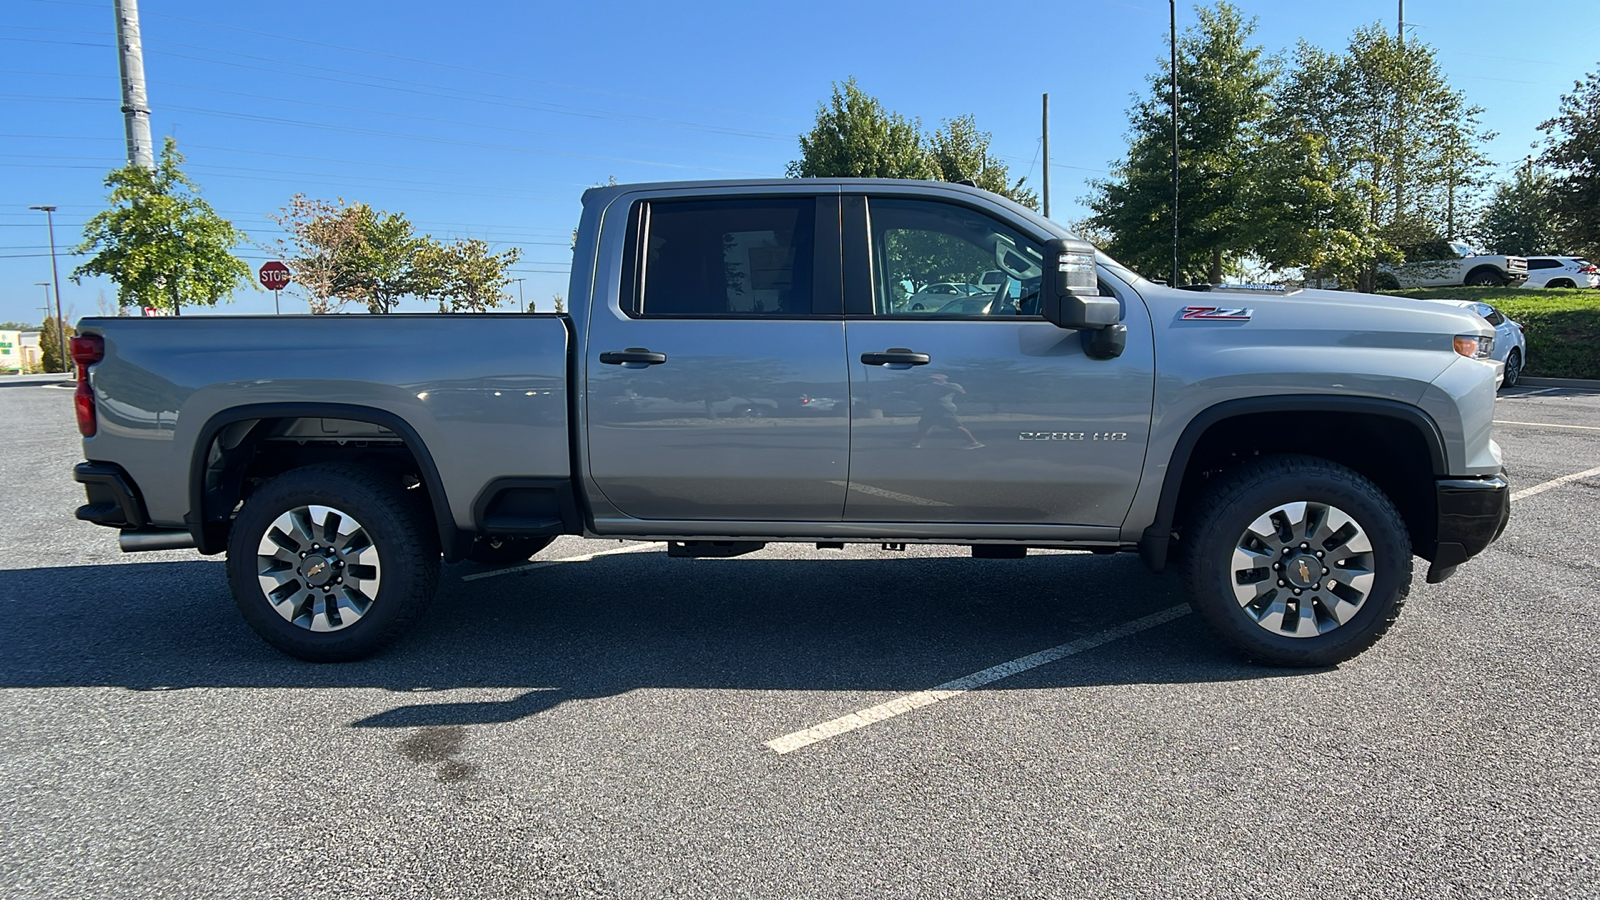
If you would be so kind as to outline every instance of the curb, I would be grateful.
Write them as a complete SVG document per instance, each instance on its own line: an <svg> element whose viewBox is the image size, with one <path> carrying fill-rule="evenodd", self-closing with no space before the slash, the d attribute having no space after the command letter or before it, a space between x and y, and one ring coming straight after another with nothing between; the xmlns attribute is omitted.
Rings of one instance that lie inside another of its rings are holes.
<svg viewBox="0 0 1600 900"><path fill-rule="evenodd" d="M1562 387L1600 391L1600 380L1544 377L1535 377L1523 376L1518 381L1518 386L1547 387Z"/></svg>
<svg viewBox="0 0 1600 900"><path fill-rule="evenodd" d="M0 375L0 386L29 384L33 385L46 384L73 384L75 380L72 373L46 373L44 374L18 375Z"/></svg>

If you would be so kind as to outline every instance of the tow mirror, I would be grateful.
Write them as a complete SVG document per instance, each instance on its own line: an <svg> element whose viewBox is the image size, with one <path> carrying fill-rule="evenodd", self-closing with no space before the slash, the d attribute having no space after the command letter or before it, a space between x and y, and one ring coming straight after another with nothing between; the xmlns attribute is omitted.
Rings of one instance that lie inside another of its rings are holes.
<svg viewBox="0 0 1600 900"><path fill-rule="evenodd" d="M1045 277L1042 287L1041 314L1058 327L1083 331L1085 351L1091 358L1110 359L1120 355L1125 346L1127 330L1120 323L1120 305L1117 298L1100 297L1094 247L1083 241L1057 238L1046 243L1045 250Z"/></svg>

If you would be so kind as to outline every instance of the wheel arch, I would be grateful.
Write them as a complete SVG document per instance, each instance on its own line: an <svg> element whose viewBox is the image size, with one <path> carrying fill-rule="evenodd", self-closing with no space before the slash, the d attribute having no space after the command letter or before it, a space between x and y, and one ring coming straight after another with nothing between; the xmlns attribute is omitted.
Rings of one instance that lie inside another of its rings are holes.
<svg viewBox="0 0 1600 900"><path fill-rule="evenodd" d="M1499 282L1504 283L1508 280L1506 272L1497 266L1492 264L1483 264L1475 267L1466 273L1463 279L1463 284L1469 284L1475 276L1486 273L1490 275Z"/></svg>
<svg viewBox="0 0 1600 900"><path fill-rule="evenodd" d="M400 415L384 410L349 403L258 403L226 409L216 413L203 425L193 446L189 472L189 512L185 520L201 554L214 554L225 550L233 507L244 494L240 482L247 460L224 460L216 487L208 484L213 450L226 428L248 422L253 423L249 434L237 447L249 442L251 454L265 435L256 433L262 423L312 419L339 419L379 426L393 432L409 454L422 488L426 490L445 557L455 562L464 552L463 544L470 542L470 534L464 542L451 514L443 481L434 459L416 429Z"/></svg>
<svg viewBox="0 0 1600 900"><path fill-rule="evenodd" d="M1395 501L1412 532L1414 547L1430 546L1437 527L1433 481L1448 474L1445 444L1440 428L1425 411L1403 402L1374 398L1309 395L1282 395L1225 401L1204 410L1189 422L1173 449L1157 504L1156 519L1143 533L1138 544L1143 561L1154 573L1164 571L1173 534L1210 476L1247 458L1276 453L1305 453L1345 465L1373 481Z"/></svg>

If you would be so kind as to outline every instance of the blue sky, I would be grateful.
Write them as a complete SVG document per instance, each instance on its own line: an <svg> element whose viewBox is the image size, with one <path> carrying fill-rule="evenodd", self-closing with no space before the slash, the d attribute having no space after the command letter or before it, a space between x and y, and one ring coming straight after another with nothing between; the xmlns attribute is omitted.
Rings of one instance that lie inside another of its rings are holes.
<svg viewBox="0 0 1600 900"><path fill-rule="evenodd" d="M622 182L782 175L832 82L852 76L890 108L932 127L944 118L972 112L1012 170L1037 186L1040 94L1052 94L1052 210L1059 221L1080 217L1087 179L1099 177L1125 149L1126 108L1166 50L1167 5L1149 0L1070 0L1052 5L925 2L696 3L404 2L142 0L140 4L153 134L174 135L208 201L262 245L281 235L267 218L297 191L399 211L436 238L476 237L525 250L516 272L528 301L549 310L551 294L567 292L568 240L583 188L613 177ZM56 204L56 242L64 251L80 239L83 222L104 204L103 174L126 162L111 0L5 0L0 13L0 319L37 321L50 268L44 218L29 205ZM1568 0L1520 5L1464 0L1411 0L1406 9L1412 35L1433 45L1452 84L1485 109L1484 123L1499 134L1487 152L1506 169L1524 157L1573 81L1600 67L1600 2ZM1363 23L1396 24L1395 1L1318 3L1240 2L1258 21L1256 41L1270 52L1289 50L1300 39L1335 50ZM62 302L79 318L116 298L110 282L65 278L76 261L62 252ZM271 293L244 290L218 312L272 312ZM284 312L304 312L305 304L292 289L283 295ZM252 268L275 255L268 249L244 249ZM1179 4L1179 30L1194 22L1193 6Z"/></svg>

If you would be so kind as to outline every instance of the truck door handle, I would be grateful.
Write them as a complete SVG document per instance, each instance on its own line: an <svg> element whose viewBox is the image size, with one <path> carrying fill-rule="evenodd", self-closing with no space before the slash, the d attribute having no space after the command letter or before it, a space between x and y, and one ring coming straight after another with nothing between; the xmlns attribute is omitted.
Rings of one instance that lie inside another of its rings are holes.
<svg viewBox="0 0 1600 900"><path fill-rule="evenodd" d="M930 364L931 360L929 354L916 352L905 348L891 348L883 352L867 352L862 354L860 358L863 364L876 366L887 365L903 365L914 366Z"/></svg>
<svg viewBox="0 0 1600 900"><path fill-rule="evenodd" d="M628 348L622 351L605 351L600 354L599 360L602 364L615 365L625 365L630 364L646 366L666 363L667 359L666 354L650 351L645 348Z"/></svg>

